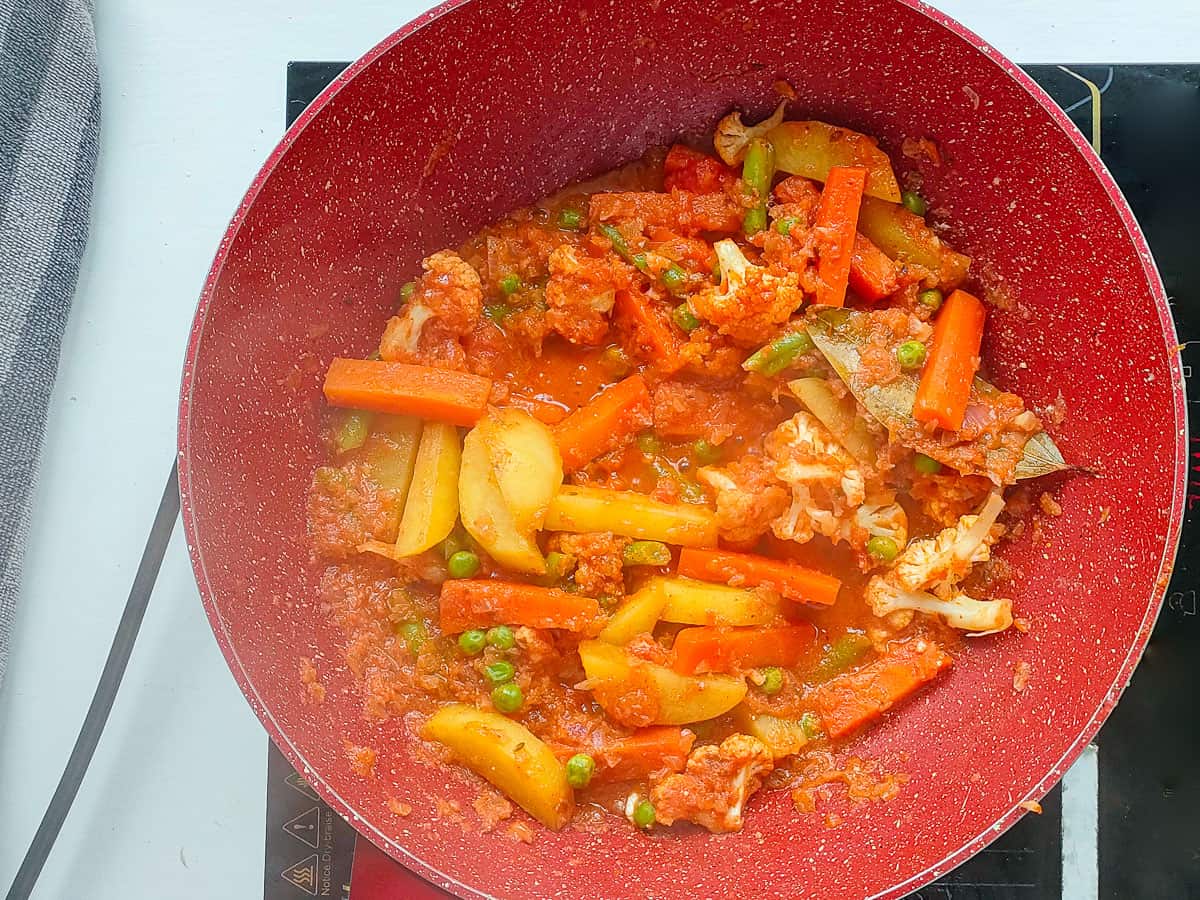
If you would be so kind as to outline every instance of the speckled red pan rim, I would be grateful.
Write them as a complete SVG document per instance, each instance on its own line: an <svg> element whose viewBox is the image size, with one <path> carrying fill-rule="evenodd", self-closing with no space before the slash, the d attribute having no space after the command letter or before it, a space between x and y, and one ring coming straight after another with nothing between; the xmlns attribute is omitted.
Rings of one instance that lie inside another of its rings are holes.
<svg viewBox="0 0 1200 900"><path fill-rule="evenodd" d="M313 770L276 721L249 680L216 607L196 535L189 453L189 433L195 363L212 294L222 272L227 254L261 188L302 131L342 87L404 39L471 0L449 0L418 17L383 40L333 80L290 127L253 180L222 239L200 297L187 348L182 378L178 425L178 456L182 514L189 554L203 602L218 643L239 686L276 745L333 808L411 870L435 884L466 898L490 896L432 867L362 819L353 807ZM1168 362L1175 382L1174 411L1176 442L1174 489L1169 525L1156 584L1137 635L1102 703L1061 758L1024 799L1040 799L1056 783L1094 737L1126 687L1145 648L1160 610L1177 550L1184 510L1188 439L1185 384L1178 356ZM1113 202L1136 249L1153 295L1166 345L1179 343L1165 293L1147 242L1116 182L1084 137L1066 115L1027 74L981 38L945 14L917 0L895 0L915 10L979 51L1029 94L1073 143ZM943 875L996 839L1025 812L1016 804L1004 816L936 864L874 896L878 900L902 897Z"/></svg>

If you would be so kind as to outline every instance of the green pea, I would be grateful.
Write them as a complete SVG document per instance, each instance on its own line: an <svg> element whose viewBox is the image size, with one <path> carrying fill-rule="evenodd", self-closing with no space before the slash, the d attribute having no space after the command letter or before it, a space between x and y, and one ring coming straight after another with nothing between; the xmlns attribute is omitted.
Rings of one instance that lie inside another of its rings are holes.
<svg viewBox="0 0 1200 900"><path fill-rule="evenodd" d="M722 454L721 448L702 438L695 441L693 445L693 454L698 462L703 465L711 465L721 460Z"/></svg>
<svg viewBox="0 0 1200 900"><path fill-rule="evenodd" d="M512 663L505 660L499 660L485 666L484 671L485 676L492 684L497 685L511 681L515 675L515 668Z"/></svg>
<svg viewBox="0 0 1200 900"><path fill-rule="evenodd" d="M456 529L442 541L441 548L443 557L447 562L452 557L461 551L470 549L470 545L465 536Z"/></svg>
<svg viewBox="0 0 1200 900"><path fill-rule="evenodd" d="M606 348L600 355L601 364L618 376L623 376L629 372L632 367L632 362L628 353L620 346L614 345Z"/></svg>
<svg viewBox="0 0 1200 900"><path fill-rule="evenodd" d="M344 453L362 446L366 441L369 434L371 422L371 414L365 411L357 410L350 410L345 415L337 429L335 437L335 442L339 453Z"/></svg>
<svg viewBox="0 0 1200 900"><path fill-rule="evenodd" d="M523 693L519 685L509 682L494 687L491 693L492 703L497 710L503 713L513 713L520 709L524 701Z"/></svg>
<svg viewBox="0 0 1200 900"><path fill-rule="evenodd" d="M917 296L918 303L932 310L937 310L943 302L944 297L941 290L934 288L921 291Z"/></svg>
<svg viewBox="0 0 1200 900"><path fill-rule="evenodd" d="M937 474L942 469L942 464L938 461L922 453L917 453L914 458L913 463L915 469L922 474L930 475Z"/></svg>
<svg viewBox="0 0 1200 900"><path fill-rule="evenodd" d="M475 629L461 632L458 639L458 647L465 654L469 656L475 656L483 651L486 641L486 635L482 630Z"/></svg>
<svg viewBox="0 0 1200 900"><path fill-rule="evenodd" d="M488 629L486 636L486 640L489 645L499 650L505 650L512 649L515 645L515 636L511 628L506 625L500 625Z"/></svg>
<svg viewBox="0 0 1200 900"><path fill-rule="evenodd" d="M847 632L827 646L820 662L813 669L813 681L824 681L848 669L862 659L871 648L871 642L865 635L855 632Z"/></svg>
<svg viewBox="0 0 1200 900"><path fill-rule="evenodd" d="M567 761L566 768L567 780L571 787L578 789L584 788L590 783L595 771L595 760L589 755L580 753L574 755Z"/></svg>
<svg viewBox="0 0 1200 900"><path fill-rule="evenodd" d="M670 565L671 560L671 553L666 544L658 541L634 541L626 546L623 552L623 563L627 566L637 566L641 565L658 566Z"/></svg>
<svg viewBox="0 0 1200 900"><path fill-rule="evenodd" d="M896 357L902 368L909 369L919 368L924 363L926 356L926 348L923 343L913 340L902 342L896 349Z"/></svg>
<svg viewBox="0 0 1200 900"><path fill-rule="evenodd" d="M671 293L678 296L684 293L687 285L687 274L680 266L673 264L663 271L659 277L663 285Z"/></svg>
<svg viewBox="0 0 1200 900"><path fill-rule="evenodd" d="M815 713L809 712L805 712L800 719L800 725L806 737L810 740L816 740L824 737L824 734L819 717Z"/></svg>
<svg viewBox="0 0 1200 900"><path fill-rule="evenodd" d="M545 560L547 571L547 577L552 581L558 581L570 574L576 566L576 557L553 550L546 554Z"/></svg>
<svg viewBox="0 0 1200 900"><path fill-rule="evenodd" d="M801 223L799 218L790 216L779 219L775 223L775 228L778 233L785 236L789 235L792 229Z"/></svg>
<svg viewBox="0 0 1200 900"><path fill-rule="evenodd" d="M501 324L508 315L512 313L512 308L507 304L501 303L499 304L489 304L484 307L484 314L492 321L497 324Z"/></svg>
<svg viewBox="0 0 1200 900"><path fill-rule="evenodd" d="M663 447L663 443L659 437L652 432L644 432L638 435L636 442L638 449L645 454L656 454L662 451Z"/></svg>
<svg viewBox="0 0 1200 900"><path fill-rule="evenodd" d="M522 287L521 279L514 273L508 273L501 278L499 282L499 286L502 291L507 297L517 292Z"/></svg>
<svg viewBox="0 0 1200 900"><path fill-rule="evenodd" d="M899 549L895 540L885 535L874 535L867 541L866 548L869 554L883 561L888 562L894 560L899 553Z"/></svg>
<svg viewBox="0 0 1200 900"><path fill-rule="evenodd" d="M760 671L764 681L758 687L764 694L771 695L778 693L781 689L783 685L783 674L781 669L777 667L769 667Z"/></svg>
<svg viewBox="0 0 1200 900"><path fill-rule="evenodd" d="M906 191L902 193L901 201L904 207L917 216L925 216L927 209L927 204L924 198L920 194L910 191Z"/></svg>
<svg viewBox="0 0 1200 900"><path fill-rule="evenodd" d="M414 292L416 287L415 281L410 281L403 284L400 289L400 298L401 302L406 302L410 299Z"/></svg>
<svg viewBox="0 0 1200 900"><path fill-rule="evenodd" d="M480 561L478 556L470 550L461 550L454 553L447 561L447 570L450 577L454 579L461 579L470 578L477 574L480 568Z"/></svg>
<svg viewBox="0 0 1200 900"><path fill-rule="evenodd" d="M410 651L416 653L425 642L428 636L425 627L421 622L403 622L399 625L397 630L402 639L406 642Z"/></svg>
<svg viewBox="0 0 1200 900"><path fill-rule="evenodd" d="M582 215L580 211L570 207L561 210L558 217L558 224L561 229L568 230L578 230L582 224Z"/></svg>
<svg viewBox="0 0 1200 900"><path fill-rule="evenodd" d="M682 303L673 310L672 317L674 322L684 333L689 333L699 327L701 322L692 311L687 303Z"/></svg>
<svg viewBox="0 0 1200 900"><path fill-rule="evenodd" d="M633 812L633 821L636 826L644 829L649 828L656 822L656 812L652 803L647 800L640 800L636 805Z"/></svg>

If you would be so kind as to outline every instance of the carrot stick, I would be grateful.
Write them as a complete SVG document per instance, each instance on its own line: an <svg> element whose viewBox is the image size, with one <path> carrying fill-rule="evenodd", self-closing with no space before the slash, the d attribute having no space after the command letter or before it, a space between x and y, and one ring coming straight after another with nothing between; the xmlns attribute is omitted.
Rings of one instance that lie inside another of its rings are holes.
<svg viewBox="0 0 1200 900"><path fill-rule="evenodd" d="M855 233L848 283L850 288L865 301L872 302L880 300L898 290L900 286L895 263L873 243L860 233Z"/></svg>
<svg viewBox="0 0 1200 900"><path fill-rule="evenodd" d="M683 361L680 357L681 342L650 299L636 289L617 291L615 298L614 316L620 326L631 334L636 347L646 359L662 372L670 375L682 367Z"/></svg>
<svg viewBox="0 0 1200 900"><path fill-rule="evenodd" d="M795 666L812 645L816 636L815 628L809 622L794 625L735 628L712 626L686 628L679 632L673 645L675 656L673 667L676 671L686 674L705 672L727 672L771 665Z"/></svg>
<svg viewBox="0 0 1200 900"><path fill-rule="evenodd" d="M829 171L817 210L815 228L818 241L818 270L819 282L816 300L818 304L841 307L844 303L855 238L858 213L868 173L865 167L833 167Z"/></svg>
<svg viewBox="0 0 1200 900"><path fill-rule="evenodd" d="M332 406L362 409L382 413L411 415L463 426L473 425L484 413L493 383L488 379L465 372L385 361L336 358L330 364L324 383L325 397Z"/></svg>
<svg viewBox="0 0 1200 900"><path fill-rule="evenodd" d="M564 470L570 473L618 445L627 435L649 426L651 399L645 383L640 375L635 374L618 383L607 388L587 404L571 414L553 430L562 456Z"/></svg>
<svg viewBox="0 0 1200 900"><path fill-rule="evenodd" d="M594 754L597 765L595 781L601 783L646 779L653 773L665 770L675 772L682 770L695 739L695 734L689 730L671 726L652 726L637 730L633 734L602 746Z"/></svg>
<svg viewBox="0 0 1200 900"><path fill-rule="evenodd" d="M913 415L919 422L934 423L947 430L956 431L961 428L974 378L980 363L979 355L986 314L982 302L964 291L956 290L946 300L936 320L928 355L913 405Z"/></svg>
<svg viewBox="0 0 1200 900"><path fill-rule="evenodd" d="M841 584L837 578L793 563L752 554L696 548L685 548L681 551L677 570L679 575L707 581L716 581L740 587L763 586L775 590L788 599L820 605L832 605L836 600Z"/></svg>
<svg viewBox="0 0 1200 900"><path fill-rule="evenodd" d="M936 645L919 640L913 640L897 647L888 655L854 672L840 676L826 683L816 693L816 703L827 734L835 739L847 734L880 715L930 681L952 664L952 659Z"/></svg>
<svg viewBox="0 0 1200 900"><path fill-rule="evenodd" d="M444 633L453 634L473 628L484 628L502 624L527 626L533 628L553 628L579 632L589 631L599 622L600 610L598 602L592 598L560 590L521 583L482 579L470 580L451 580L443 582L440 595L440 627Z"/></svg>

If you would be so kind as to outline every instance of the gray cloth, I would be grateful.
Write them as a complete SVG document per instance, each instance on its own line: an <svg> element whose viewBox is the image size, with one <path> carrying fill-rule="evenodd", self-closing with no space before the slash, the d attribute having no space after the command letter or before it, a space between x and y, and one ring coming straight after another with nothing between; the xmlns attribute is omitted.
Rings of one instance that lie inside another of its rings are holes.
<svg viewBox="0 0 1200 900"><path fill-rule="evenodd" d="M48 404L58 365L60 349L88 231L89 209L99 134L100 92L92 5L86 0L0 0L0 343L0 680L6 666Z"/></svg>

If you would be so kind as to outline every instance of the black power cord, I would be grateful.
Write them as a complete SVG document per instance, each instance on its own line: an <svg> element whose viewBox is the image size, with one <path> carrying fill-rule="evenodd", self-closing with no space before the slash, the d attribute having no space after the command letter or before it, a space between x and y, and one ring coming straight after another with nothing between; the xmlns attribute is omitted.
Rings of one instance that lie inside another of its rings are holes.
<svg viewBox="0 0 1200 900"><path fill-rule="evenodd" d="M177 464L172 467L123 612L95 693L62 776L7 895L7 900L28 900L74 800L105 726L135 642L180 510Z"/></svg>

